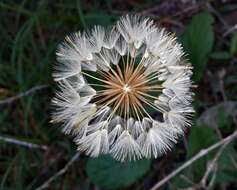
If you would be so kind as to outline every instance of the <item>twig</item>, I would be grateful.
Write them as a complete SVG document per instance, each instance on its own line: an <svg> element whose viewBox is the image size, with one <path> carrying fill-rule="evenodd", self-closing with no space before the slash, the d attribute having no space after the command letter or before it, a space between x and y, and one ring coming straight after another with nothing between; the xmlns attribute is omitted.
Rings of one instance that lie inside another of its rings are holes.
<svg viewBox="0 0 237 190"><path fill-rule="evenodd" d="M206 183L208 178L210 174L214 169L219 158L226 147L231 141L226 141L228 142L224 143L218 151L214 158L214 159L209 162L209 166L208 166L206 171L201 180L201 185L204 189L206 187Z"/></svg>
<svg viewBox="0 0 237 190"><path fill-rule="evenodd" d="M237 24L234 25L227 30L223 35L223 37L226 37L230 34L236 30L237 30Z"/></svg>
<svg viewBox="0 0 237 190"><path fill-rule="evenodd" d="M0 136L0 141L4 141L5 142L14 144L26 147L30 149L40 149L45 151L49 148L45 145L43 145L35 144L23 141L14 139L13 138L5 137Z"/></svg>
<svg viewBox="0 0 237 190"><path fill-rule="evenodd" d="M80 154L78 153L76 153L66 165L54 175L51 177L46 181L39 187L35 190L42 190L48 187L50 184L52 182L57 178L65 173L74 162L79 158Z"/></svg>
<svg viewBox="0 0 237 190"><path fill-rule="evenodd" d="M25 96L27 96L33 93L33 92L47 88L48 88L48 85L38 85L40 86L36 86L24 92L22 92L20 93L15 96L8 98L4 100L2 100L0 101L0 105L9 104Z"/></svg>
<svg viewBox="0 0 237 190"><path fill-rule="evenodd" d="M188 183L192 185L193 187L195 185L193 181L186 176L181 174L180 177L181 178L187 182Z"/></svg>
<svg viewBox="0 0 237 190"><path fill-rule="evenodd" d="M232 163L235 168L237 169L237 162L236 161L230 153L229 155L228 155L231 160Z"/></svg>
<svg viewBox="0 0 237 190"><path fill-rule="evenodd" d="M207 190L211 189L211 188L214 184L216 179L217 173L216 171L212 176L210 181L207 187L206 188Z"/></svg>
<svg viewBox="0 0 237 190"><path fill-rule="evenodd" d="M172 172L163 179L154 185L150 190L156 190L167 182L172 178L175 176L187 167L191 165L194 162L207 154L211 151L224 144L228 142L233 140L233 139L237 137L237 130L230 135L218 142L207 148L202 150L186 162L181 166Z"/></svg>
<svg viewBox="0 0 237 190"><path fill-rule="evenodd" d="M206 5L209 11L214 14L223 25L225 29L229 29L230 27L228 23L226 22L224 18L222 18L222 15L208 2Z"/></svg>

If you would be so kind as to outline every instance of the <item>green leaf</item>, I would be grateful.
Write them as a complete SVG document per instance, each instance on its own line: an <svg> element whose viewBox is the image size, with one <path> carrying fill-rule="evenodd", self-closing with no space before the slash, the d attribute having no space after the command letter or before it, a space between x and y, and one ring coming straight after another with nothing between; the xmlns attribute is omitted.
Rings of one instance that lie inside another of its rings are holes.
<svg viewBox="0 0 237 190"><path fill-rule="evenodd" d="M141 160L134 162L128 162L122 163L115 160L111 157L107 155L106 156L102 156L97 158L90 158L87 163L86 170L88 176L93 183L101 187L103 187L109 189L116 189L130 185L145 174L149 169L151 164L151 160Z"/></svg>
<svg viewBox="0 0 237 190"><path fill-rule="evenodd" d="M213 158L213 152L209 153L209 154L194 162L179 175L176 176L172 181L172 189L184 189L191 186L189 185L193 185L188 182L189 181L183 179L183 176L187 177L188 179L194 183L198 183L201 179L206 170L207 162ZM187 160L194 156L196 154L201 150L210 146L218 141L218 138L214 130L210 128L206 127L201 127L193 126L189 138L187 154Z"/></svg>
<svg viewBox="0 0 237 190"><path fill-rule="evenodd" d="M220 109L218 113L218 126L220 129L221 127L223 131L228 132L231 130L232 117L231 117L230 113L229 113L222 109Z"/></svg>
<svg viewBox="0 0 237 190"><path fill-rule="evenodd" d="M235 182L237 178L237 171L235 170L236 171L232 170L227 170L225 171L221 171L217 173L216 180L215 182L220 184L224 184L232 182Z"/></svg>
<svg viewBox="0 0 237 190"><path fill-rule="evenodd" d="M190 24L186 29L182 37L182 40L185 51L188 53L188 57L191 63L193 64L194 68L194 73L193 78L195 82L199 82L202 77L204 71L210 54L212 50L214 42L214 35L212 25L214 21L214 18L209 13L203 12L193 17L193 18Z"/></svg>
<svg viewBox="0 0 237 190"><path fill-rule="evenodd" d="M195 154L199 152L202 149L206 148L211 145L215 143L218 139L216 135L214 130L208 127L200 127L194 126L191 131L189 138L188 148L187 157L190 158Z"/></svg>
<svg viewBox="0 0 237 190"><path fill-rule="evenodd" d="M231 40L230 49L230 53L233 55L237 53L237 32L235 32L232 37Z"/></svg>
<svg viewBox="0 0 237 190"><path fill-rule="evenodd" d="M237 178L237 170L236 165L237 157L237 153L235 149L235 143L233 142L228 145L224 150L218 160L217 167L216 166L217 171L212 172L208 179L209 180L211 180L214 174L214 185L218 184L225 184L233 182L235 182ZM216 150L211 153L206 157L196 161L188 168L184 170L181 174L182 175L178 175L172 179L171 186L170 190L171 189L185 189L191 185L193 185L188 181L183 178L183 176L184 176L194 183L199 183L205 172L208 165L208 161L213 160L214 157L219 149ZM196 133L195 138L196 143L198 144L203 141L203 137L205 136L206 136L206 139L213 137L213 133L215 132L210 132L211 130L212 129L208 129L209 132L204 136L202 134L201 130L206 130L202 127L196 130L192 133ZM202 144L210 144L206 141L216 141L216 136L215 134L214 136L215 136L213 140L204 140L205 142L205 143ZM198 132L199 133L201 137L200 141L197 141ZM198 148L196 152L200 151L201 148ZM200 169L200 174L196 172ZM193 141L190 138L190 142ZM190 149L191 146L189 142L190 147L188 148ZM206 135L209 133L211 134ZM216 175L215 177L214 172Z"/></svg>
<svg viewBox="0 0 237 190"><path fill-rule="evenodd" d="M219 140L218 139L218 138L214 130L215 129L213 129L206 127L193 127L190 134L189 139L187 155L188 159L190 158L196 154L201 150L210 146ZM195 177L195 179L199 179L203 174L204 173L206 168L206 164L210 157L210 155L206 155L208 156L205 156L199 160L193 163L191 167L190 168L192 172L192 173Z"/></svg>
<svg viewBox="0 0 237 190"><path fill-rule="evenodd" d="M231 143L231 144L227 146L221 155L218 161L218 169L216 178L215 183L222 184L230 182L235 182L237 178L237 170L236 165L237 155L236 151L234 147L234 143Z"/></svg>

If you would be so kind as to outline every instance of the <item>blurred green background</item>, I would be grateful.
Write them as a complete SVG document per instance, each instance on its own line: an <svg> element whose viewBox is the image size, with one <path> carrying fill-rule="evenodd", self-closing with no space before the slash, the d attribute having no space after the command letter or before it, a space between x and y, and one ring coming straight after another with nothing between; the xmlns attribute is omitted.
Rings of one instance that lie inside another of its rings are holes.
<svg viewBox="0 0 237 190"><path fill-rule="evenodd" d="M237 2L233 0L121 0L56 0L0 0L0 190L29 190L33 189L72 190L96 190L111 189L134 190L148 190L156 183L188 160L202 149L206 148L234 132L237 127L237 102ZM137 162L121 164L106 156L95 159L90 159L83 155L76 154L76 148L71 138L63 135L57 127L50 124L50 100L53 96L52 67L55 62L55 51L58 44L66 35L76 31L90 29L94 24L111 25L120 16L127 13L136 13L153 18L158 23L177 35L179 40L183 45L194 68L193 80L197 86L194 90L196 94L194 104L196 112L192 128L187 131L186 135L170 153L155 160L142 160ZM159 189L232 189L237 189L237 149L236 140L229 143L222 151L220 148L203 157L174 177ZM217 158L214 166L206 178L205 174L214 158ZM66 165L65 171L60 170ZM45 182L50 182L45 186Z"/></svg>

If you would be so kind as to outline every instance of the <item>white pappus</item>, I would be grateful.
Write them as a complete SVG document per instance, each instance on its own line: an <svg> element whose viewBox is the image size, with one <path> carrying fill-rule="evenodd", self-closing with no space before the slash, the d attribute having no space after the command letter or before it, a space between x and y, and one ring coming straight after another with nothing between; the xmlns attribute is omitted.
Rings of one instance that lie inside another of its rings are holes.
<svg viewBox="0 0 237 190"><path fill-rule="evenodd" d="M194 110L191 104L193 95L192 90L193 85L191 80L192 72L191 64L186 60L182 47L176 40L174 34L168 33L164 28L158 27L152 19L134 15L127 15L120 18L114 26L107 28L96 26L89 32L77 32L66 37L64 42L57 48L57 62L54 68L53 76L58 85L55 96L52 100L52 122L61 124L63 133L73 135L79 151L91 156L96 157L102 154L109 154L119 161L127 161L145 158L155 158L162 155L171 149L180 136L184 134L186 127L191 126L191 121Z"/></svg>

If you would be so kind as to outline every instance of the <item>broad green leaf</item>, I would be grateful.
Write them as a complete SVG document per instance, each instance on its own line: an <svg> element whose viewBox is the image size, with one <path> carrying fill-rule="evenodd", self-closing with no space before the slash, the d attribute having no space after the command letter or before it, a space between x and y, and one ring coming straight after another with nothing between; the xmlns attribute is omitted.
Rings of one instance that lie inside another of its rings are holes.
<svg viewBox="0 0 237 190"><path fill-rule="evenodd" d="M190 180L192 181L192 175L189 170L185 169L187 170L184 170L183 173L182 171L180 175L176 175L172 180L171 178L171 181L169 189L171 190L184 189L188 189L186 188L190 187L191 183L190 185L189 181L185 180L184 177L186 177Z"/></svg>
<svg viewBox="0 0 237 190"><path fill-rule="evenodd" d="M229 182L235 182L237 178L237 169L236 167L237 155L236 151L234 147L234 143L231 143L231 144L227 146L221 155L218 161L218 169L216 178L215 183L220 184L221 184Z"/></svg>
<svg viewBox="0 0 237 190"><path fill-rule="evenodd" d="M122 163L115 160L111 157L107 155L106 156L102 156L97 158L90 158L87 163L86 170L88 176L93 183L101 187L103 187L109 189L116 189L130 185L135 182L135 181L141 177L149 170L151 162L150 160L139 160L135 162L128 162Z"/></svg>
<svg viewBox="0 0 237 190"><path fill-rule="evenodd" d="M201 150L210 146L218 141L218 138L214 130L210 128L206 127L201 127L193 126L189 137L187 155L187 160L194 156L196 154ZM201 179L206 170L207 162L213 158L213 152L212 152L207 155L194 162L179 175L176 176L172 181L172 189L185 188L189 187L191 184L186 181L188 180L184 180L183 177L184 176L186 177L194 183L198 183Z"/></svg>
<svg viewBox="0 0 237 190"><path fill-rule="evenodd" d="M190 134L189 139L187 155L188 159L195 155L196 154L201 150L210 146L219 140L218 139L218 138L214 130L215 129L213 129L206 127L193 127ZM193 163L191 167L190 167L192 175L197 179L202 176L205 171L207 162L210 158L210 156L212 153L208 154L210 155L205 156L199 160Z"/></svg>
<svg viewBox="0 0 237 190"><path fill-rule="evenodd" d="M232 55L236 54L237 52L237 32L235 32L232 37L231 39L230 52Z"/></svg>
<svg viewBox="0 0 237 190"><path fill-rule="evenodd" d="M221 170L221 171L217 173L216 180L215 182L219 184L224 184L232 182L235 182L237 178L237 170Z"/></svg>
<svg viewBox="0 0 237 190"><path fill-rule="evenodd" d="M202 149L206 148L211 145L215 143L218 139L214 131L214 129L210 129L212 128L201 126L203 127L195 126L194 126L191 131L189 138L188 148L187 157L189 158L193 156L193 155L197 153Z"/></svg>
<svg viewBox="0 0 237 190"><path fill-rule="evenodd" d="M190 24L186 29L182 37L182 40L184 48L185 49L187 54L190 61L194 67L194 73L193 78L195 82L199 82L202 77L204 71L210 54L212 50L214 42L214 35L212 25L214 21L214 18L209 13L203 12L193 17L193 18Z"/></svg>
<svg viewBox="0 0 237 190"><path fill-rule="evenodd" d="M229 113L224 110L222 110L220 109L218 113L218 127L221 128L222 128L222 130L226 132L230 132L231 128L232 120L232 116L230 114L232 113Z"/></svg>
<svg viewBox="0 0 237 190"><path fill-rule="evenodd" d="M237 102L235 101L225 101L220 103L219 103L210 107L201 114L197 120L197 125L202 125L210 127L208 128L213 128L213 129L219 126L223 131L223 128L225 132L228 132L227 128L231 127L232 119L231 120L233 113L235 113L237 110Z"/></svg>

